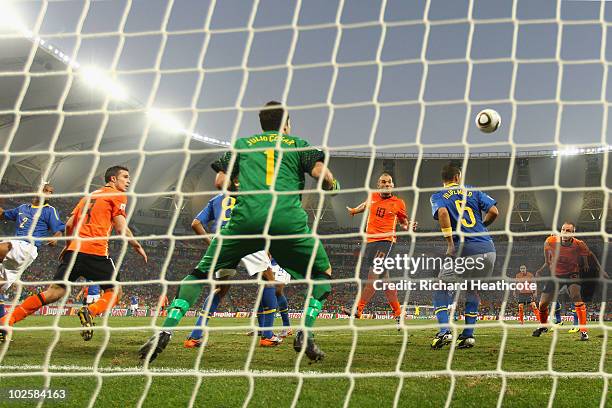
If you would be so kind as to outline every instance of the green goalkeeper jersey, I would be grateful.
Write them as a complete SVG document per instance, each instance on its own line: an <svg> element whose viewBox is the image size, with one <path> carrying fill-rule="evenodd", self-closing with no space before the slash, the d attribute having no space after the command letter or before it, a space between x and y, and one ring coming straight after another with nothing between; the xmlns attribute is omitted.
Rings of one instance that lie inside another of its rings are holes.
<svg viewBox="0 0 612 408"><path fill-rule="evenodd" d="M237 154L231 173L233 177L238 176L240 192L247 193L238 195L230 222L235 232L248 233L260 233L271 210L272 212L269 234L289 234L298 226L302 227L307 221L307 213L302 209L300 192L305 187L305 174L310 172L318 161L324 161L324 155L322 151L311 147L307 141L291 135L282 135L275 131L270 131L237 140L234 145L235 151L226 153L211 165L215 171L224 171L227 175L232 154ZM279 192L273 209L273 192ZM281 162L275 177L275 173L279 158ZM281 138L280 149L276 149L279 138ZM251 148L258 150L250 152Z"/></svg>

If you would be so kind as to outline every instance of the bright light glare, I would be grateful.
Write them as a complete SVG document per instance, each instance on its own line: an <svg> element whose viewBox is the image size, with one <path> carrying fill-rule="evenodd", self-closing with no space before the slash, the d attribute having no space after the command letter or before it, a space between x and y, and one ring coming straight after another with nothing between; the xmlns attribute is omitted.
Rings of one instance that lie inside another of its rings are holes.
<svg viewBox="0 0 612 408"><path fill-rule="evenodd" d="M4 1L0 0L0 31L17 31L22 33L27 37L31 37L32 35L31 31L25 26L20 17L9 1Z"/></svg>
<svg viewBox="0 0 612 408"><path fill-rule="evenodd" d="M612 146L608 145L606 146L580 148L572 146L559 150L553 151L553 157L558 155L563 156L571 156L585 154L594 154L601 153L612 150Z"/></svg>
<svg viewBox="0 0 612 408"><path fill-rule="evenodd" d="M154 108L147 111L148 117L157 125L172 131L181 132L187 132L187 130L183 127L181 122L170 114Z"/></svg>
<svg viewBox="0 0 612 408"><path fill-rule="evenodd" d="M126 91L122 86L103 71L95 67L82 67L79 71L83 80L90 86L101 90L107 93L111 98L119 100L125 100L128 96Z"/></svg>

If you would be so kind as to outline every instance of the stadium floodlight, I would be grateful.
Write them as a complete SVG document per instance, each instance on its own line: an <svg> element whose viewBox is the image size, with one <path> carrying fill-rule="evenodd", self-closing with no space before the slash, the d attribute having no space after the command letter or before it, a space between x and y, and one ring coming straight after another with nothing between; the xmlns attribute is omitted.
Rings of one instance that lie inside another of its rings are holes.
<svg viewBox="0 0 612 408"><path fill-rule="evenodd" d="M12 7L11 2L5 1L0 1L0 29L8 31L17 31L22 33L27 37L32 37L32 32L27 28L14 8Z"/></svg>
<svg viewBox="0 0 612 408"><path fill-rule="evenodd" d="M89 86L97 88L107 93L112 98L118 100L123 100L127 99L128 95L126 91L122 86L103 71L95 67L84 67L79 70L81 77Z"/></svg>

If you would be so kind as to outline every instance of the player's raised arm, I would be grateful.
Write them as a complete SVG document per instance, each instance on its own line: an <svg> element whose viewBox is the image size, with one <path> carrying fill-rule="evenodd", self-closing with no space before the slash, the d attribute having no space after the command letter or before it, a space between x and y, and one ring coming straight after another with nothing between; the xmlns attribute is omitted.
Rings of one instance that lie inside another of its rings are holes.
<svg viewBox="0 0 612 408"><path fill-rule="evenodd" d="M364 212L367 206L367 201L364 201L356 207L352 208L347 206L347 210L351 216L353 216L357 214L362 213Z"/></svg>
<svg viewBox="0 0 612 408"><path fill-rule="evenodd" d="M339 190L339 183L334 177L332 173L322 161L317 161L312 168L309 173L314 179L318 179L323 178L322 188L327 191L334 190Z"/></svg>
<svg viewBox="0 0 612 408"><path fill-rule="evenodd" d="M121 213L112 218L113 227L119 235L123 235L129 238L128 242L133 249L142 257L146 264L148 260L146 253L138 241L134 239L134 237L131 231L127 225L127 220Z"/></svg>
<svg viewBox="0 0 612 408"><path fill-rule="evenodd" d="M455 255L455 247L452 236L453 231L450 216L448 211L446 207L441 207L437 209L437 215L440 228L447 243L447 248L446 255L453 256Z"/></svg>

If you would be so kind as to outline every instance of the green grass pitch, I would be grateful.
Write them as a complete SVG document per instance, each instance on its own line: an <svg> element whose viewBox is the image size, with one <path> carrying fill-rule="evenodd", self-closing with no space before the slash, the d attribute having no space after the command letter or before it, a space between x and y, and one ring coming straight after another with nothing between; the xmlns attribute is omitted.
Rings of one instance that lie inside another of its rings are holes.
<svg viewBox="0 0 612 408"><path fill-rule="evenodd" d="M188 331L179 327L167 349L151 366L151 375L147 376L138 366L137 349L153 332L148 318L115 317L109 319L110 331L98 329L92 341L84 343L78 333L78 320L75 316L59 318L59 327L74 329L62 332L57 337L52 329L54 317L31 317L17 327L37 329L16 331L0 365L0 390L42 388L45 380L41 367L48 357L51 389L66 389L68 396L63 402L47 401L43 406L86 407L99 386L95 407L135 407L148 386L144 407L187 407L195 388L198 388L194 407L241 407L247 399L251 407L289 407L299 389L298 407L320 406L333 407L343 406L350 391L350 407L391 407L396 400L399 407L443 407L452 386L451 407L494 407L503 388L503 407L547 406L551 390L556 386L553 407L598 407L604 398L606 405L612 406L612 397L606 387L606 380L612 372L612 349L601 328L592 328L590 342L579 342L577 334L567 334L567 328L557 331L557 341L550 368L561 374L556 379L545 373L549 368L549 351L555 335L548 334L538 339L529 336L534 327L521 327L514 323L506 324L507 337L501 360L503 329L482 321L476 333L477 346L468 350L454 350L449 368L458 375L452 378L446 370L451 349L432 351L429 346L435 328L415 328L415 324L433 324L432 320L408 321L405 332L397 332L393 321L361 320L356 322L357 331L350 329L348 320L319 320L316 340L328 356L322 363L309 365L305 357L297 367L291 338L279 347L272 349L255 348L252 359L247 362L253 338L245 336L249 319L212 319L208 346L203 350L197 366L198 350L182 348L182 343ZM31 401L8 401L1 398L0 405L9 407L34 406ZM92 374L92 368L105 340L105 332L109 335L107 347L99 357L98 376ZM501 376L493 374L498 369L508 373L505 384ZM192 325L196 319L184 319L183 325ZM47 350L57 340L52 352L47 356ZM577 372L588 372L588 375L571 376ZM251 381L244 370L254 373ZM304 374L302 381L297 377L297 371Z"/></svg>

